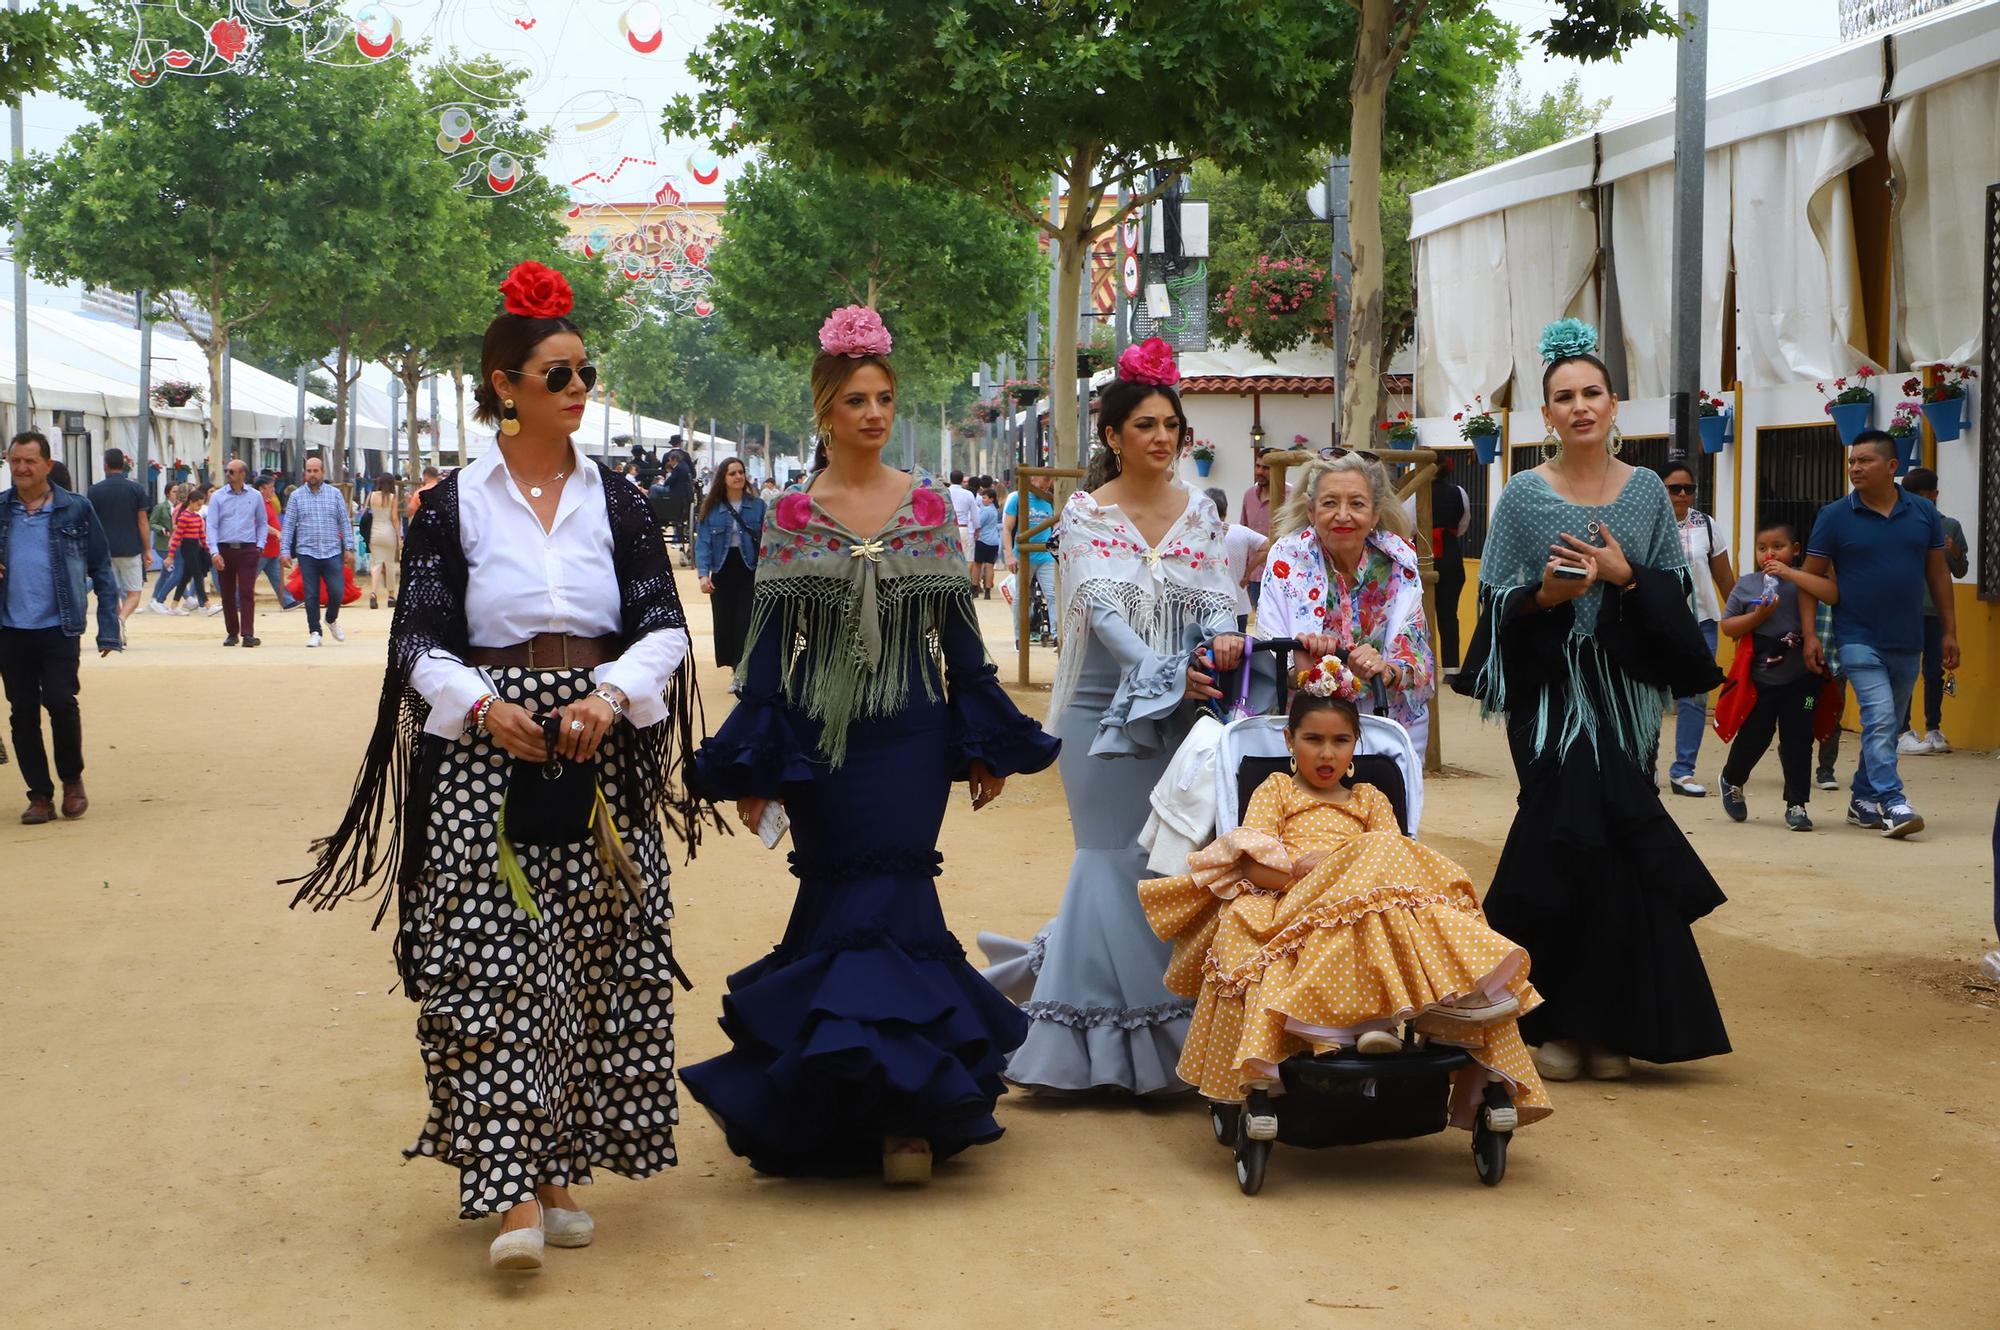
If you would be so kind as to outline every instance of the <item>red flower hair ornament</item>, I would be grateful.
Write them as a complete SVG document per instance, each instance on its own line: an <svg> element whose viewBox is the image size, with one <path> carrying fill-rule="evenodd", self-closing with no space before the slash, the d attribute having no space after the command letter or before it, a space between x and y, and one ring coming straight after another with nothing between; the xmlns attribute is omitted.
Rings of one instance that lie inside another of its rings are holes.
<svg viewBox="0 0 2000 1330"><path fill-rule="evenodd" d="M561 272L535 261L525 261L515 266L499 287L507 313L523 317L539 319L563 318L569 315L574 305L573 290Z"/></svg>
<svg viewBox="0 0 2000 1330"><path fill-rule="evenodd" d="M1127 348L1118 359L1117 376L1126 381L1161 387L1174 387L1181 379L1172 347L1164 340L1155 336Z"/></svg>

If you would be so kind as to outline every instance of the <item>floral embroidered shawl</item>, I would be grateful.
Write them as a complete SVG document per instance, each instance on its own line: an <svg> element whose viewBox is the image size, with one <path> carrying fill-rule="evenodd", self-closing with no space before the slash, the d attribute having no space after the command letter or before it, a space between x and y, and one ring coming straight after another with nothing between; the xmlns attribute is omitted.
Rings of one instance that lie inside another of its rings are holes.
<svg viewBox="0 0 2000 1330"><path fill-rule="evenodd" d="M1205 636L1235 631L1236 580L1229 566L1224 538L1227 528L1206 496L1189 490L1186 508L1157 546L1151 547L1116 505L1102 506L1081 489L1069 498L1059 524L1060 576L1065 598L1059 637L1061 646L1048 715L1058 717L1073 695L1085 660L1089 611L1096 606L1114 611L1157 653L1169 655L1186 650L1189 628Z"/></svg>
<svg viewBox="0 0 2000 1330"><path fill-rule="evenodd" d="M1316 532L1309 527L1274 542L1267 559L1258 608L1259 629L1270 638L1328 632L1337 637L1344 651L1364 642L1410 676L1410 687L1390 693L1389 714L1407 728L1426 715L1434 688L1435 662L1424 612L1418 557L1409 542L1380 528L1369 535L1355 585L1328 576L1327 561Z"/></svg>
<svg viewBox="0 0 2000 1330"><path fill-rule="evenodd" d="M937 698L942 681L936 638L948 614L962 614L977 627L969 580L950 503L937 489L919 481L879 531L864 538L829 516L806 491L788 493L777 501L760 541L750 628L738 675L741 681L761 633L773 631L792 634L782 673L785 699L822 724L821 752L834 767L845 758L847 727L854 718L893 715L908 701L912 661L927 696Z"/></svg>

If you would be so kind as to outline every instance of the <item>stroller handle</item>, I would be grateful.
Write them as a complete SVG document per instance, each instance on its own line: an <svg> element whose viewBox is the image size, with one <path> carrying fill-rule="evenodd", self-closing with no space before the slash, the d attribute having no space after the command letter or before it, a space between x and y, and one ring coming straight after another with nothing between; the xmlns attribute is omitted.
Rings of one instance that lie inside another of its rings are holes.
<svg viewBox="0 0 2000 1330"><path fill-rule="evenodd" d="M1293 653L1304 648L1299 639L1286 637L1263 639L1254 638L1245 634L1246 652L1240 668L1239 698L1247 697L1252 656L1255 652L1266 651L1271 652L1277 665L1279 688L1278 704L1280 712L1287 708L1294 689L1292 675L1288 662ZM1382 678L1377 675L1369 684L1376 714L1388 714L1388 692ZM1334 656L1346 664L1346 654L1335 650Z"/></svg>

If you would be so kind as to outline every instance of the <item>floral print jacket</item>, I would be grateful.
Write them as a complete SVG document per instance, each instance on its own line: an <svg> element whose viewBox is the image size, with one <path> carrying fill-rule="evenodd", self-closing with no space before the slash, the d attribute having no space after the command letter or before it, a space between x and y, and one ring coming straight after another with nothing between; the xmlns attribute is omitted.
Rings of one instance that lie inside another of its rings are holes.
<svg viewBox="0 0 2000 1330"><path fill-rule="evenodd" d="M1357 580L1351 585L1330 568L1315 532L1308 528L1272 544L1261 586L1257 620L1263 637L1294 637L1317 633L1332 633L1346 649L1362 643L1372 646L1402 675L1403 687L1390 689L1389 715L1407 727L1428 715L1428 702L1435 689L1435 657L1431 647L1416 553L1409 543L1382 529L1370 533Z"/></svg>

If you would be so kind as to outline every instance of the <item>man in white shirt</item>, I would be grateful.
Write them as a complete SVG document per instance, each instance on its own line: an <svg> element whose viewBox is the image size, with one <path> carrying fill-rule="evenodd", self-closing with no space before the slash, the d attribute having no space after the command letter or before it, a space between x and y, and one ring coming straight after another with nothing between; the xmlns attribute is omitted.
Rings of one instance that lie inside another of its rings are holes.
<svg viewBox="0 0 2000 1330"><path fill-rule="evenodd" d="M1224 541L1231 573L1237 585L1237 621L1239 631L1247 629L1249 617L1254 607L1249 588L1253 572L1260 577L1264 559L1271 542L1267 534L1238 523L1228 523ZM1208 488L1204 493L1215 505L1218 514L1227 524L1228 520L1228 502L1226 493L1219 488Z"/></svg>
<svg viewBox="0 0 2000 1330"><path fill-rule="evenodd" d="M1708 515L1695 506L1698 480L1693 469L1687 462L1673 461L1661 473L1673 508L1694 591L1693 608L1701 631L1712 653L1717 649L1721 604L1733 587L1736 578L1729 558L1725 534ZM1696 765L1703 734L1707 726L1707 695L1699 695L1677 701L1675 756L1669 772L1670 787L1676 794L1704 798L1707 788L1695 780Z"/></svg>
<svg viewBox="0 0 2000 1330"><path fill-rule="evenodd" d="M964 555L968 562L972 559L974 546L973 538L978 518L978 499L966 485L962 470L954 469L949 472L949 485L948 492L961 538Z"/></svg>

